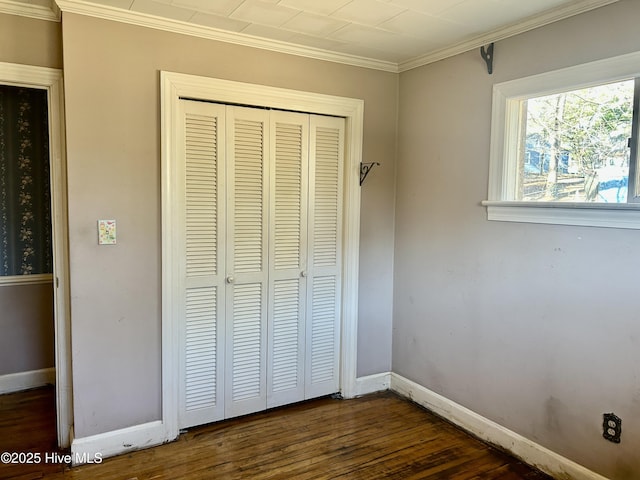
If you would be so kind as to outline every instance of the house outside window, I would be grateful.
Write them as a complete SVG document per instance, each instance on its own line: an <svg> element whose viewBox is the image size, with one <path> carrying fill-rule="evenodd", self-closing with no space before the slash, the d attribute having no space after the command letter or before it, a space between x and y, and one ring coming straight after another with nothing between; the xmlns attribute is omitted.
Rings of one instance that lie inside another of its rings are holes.
<svg viewBox="0 0 640 480"><path fill-rule="evenodd" d="M632 135L634 80L618 82L521 100L523 134L520 138L522 157L519 161L519 181L517 195L521 200L538 201L627 203L631 160L629 140Z"/></svg>

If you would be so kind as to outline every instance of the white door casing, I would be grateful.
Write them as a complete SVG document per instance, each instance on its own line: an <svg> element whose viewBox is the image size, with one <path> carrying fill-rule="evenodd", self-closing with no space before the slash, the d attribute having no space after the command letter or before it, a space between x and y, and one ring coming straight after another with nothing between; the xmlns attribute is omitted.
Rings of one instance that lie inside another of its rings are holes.
<svg viewBox="0 0 640 480"><path fill-rule="evenodd" d="M344 397L355 396L356 363L357 289L359 228L359 168L361 159L363 104L361 100L315 94L165 72L161 72L162 108L162 143L163 269L163 425L167 440L178 436L179 370L178 354L180 341L178 315L182 313L179 299L182 289L178 259L174 253L179 251L175 233L179 224L179 215L185 209L176 184L180 182L179 166L176 162L180 118L179 111L180 97L217 102L240 104L300 111L343 117L345 124L345 153L343 175L344 200L342 207L341 241L343 245L340 266L341 284L334 286L342 299L338 306L341 322L338 345L340 349L339 372L339 388ZM236 272L231 282L236 283ZM267 191L265 198L270 198Z"/></svg>
<svg viewBox="0 0 640 480"><path fill-rule="evenodd" d="M71 358L69 290L68 235L67 203L66 158L64 122L63 76L61 70L49 68L6 63L0 62L0 84L40 89L47 91L49 130L50 173L52 222L54 291L56 394L56 404L58 445L64 448L70 445L73 420Z"/></svg>

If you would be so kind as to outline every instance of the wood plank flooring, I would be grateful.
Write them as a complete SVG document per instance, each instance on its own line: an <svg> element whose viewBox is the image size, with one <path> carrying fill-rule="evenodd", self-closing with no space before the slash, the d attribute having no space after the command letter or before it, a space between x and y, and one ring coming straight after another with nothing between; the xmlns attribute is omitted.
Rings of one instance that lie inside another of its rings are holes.
<svg viewBox="0 0 640 480"><path fill-rule="evenodd" d="M192 429L173 443L104 460L102 464L71 468L62 464L0 465L0 478L26 480L39 478L66 479L137 480L190 479L349 479L366 480L373 479L542 480L551 478L475 439L416 405L388 392L351 400L321 399ZM0 451L55 452L54 391L50 388L15 394L0 396Z"/></svg>

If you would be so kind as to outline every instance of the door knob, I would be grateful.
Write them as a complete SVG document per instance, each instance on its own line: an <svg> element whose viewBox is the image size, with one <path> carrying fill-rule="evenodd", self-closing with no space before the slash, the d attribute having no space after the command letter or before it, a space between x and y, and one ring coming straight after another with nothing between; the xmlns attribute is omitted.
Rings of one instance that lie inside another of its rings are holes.
<svg viewBox="0 0 640 480"><path fill-rule="evenodd" d="M303 279L304 278L307 276L307 272L304 270L303 269L300 273L300 275Z"/></svg>
<svg viewBox="0 0 640 480"><path fill-rule="evenodd" d="M228 284L232 284L234 281L234 277L232 275L228 275L226 278L226 283Z"/></svg>

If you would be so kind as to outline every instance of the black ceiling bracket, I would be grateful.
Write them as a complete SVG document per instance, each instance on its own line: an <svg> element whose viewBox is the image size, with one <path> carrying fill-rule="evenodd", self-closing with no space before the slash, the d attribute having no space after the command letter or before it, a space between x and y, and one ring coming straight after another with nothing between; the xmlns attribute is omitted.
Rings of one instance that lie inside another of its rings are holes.
<svg viewBox="0 0 640 480"><path fill-rule="evenodd" d="M480 51L482 57L487 65L488 74L492 74L493 72L494 45L492 41L485 50L485 46L481 46Z"/></svg>
<svg viewBox="0 0 640 480"><path fill-rule="evenodd" d="M362 185L365 179L371 170L374 166L378 166L381 164L377 162L373 162L371 163L361 163L360 166L360 185Z"/></svg>

